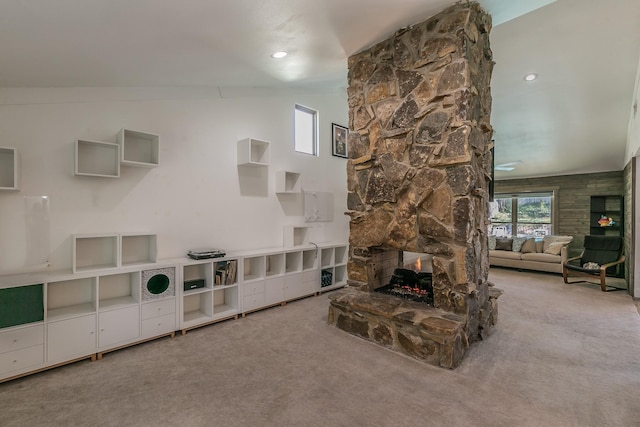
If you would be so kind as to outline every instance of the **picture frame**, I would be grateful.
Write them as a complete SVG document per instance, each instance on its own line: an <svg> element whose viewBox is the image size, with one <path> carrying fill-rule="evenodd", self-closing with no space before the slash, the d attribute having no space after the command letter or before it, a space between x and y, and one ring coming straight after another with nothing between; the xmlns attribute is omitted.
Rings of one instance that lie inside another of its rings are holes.
<svg viewBox="0 0 640 427"><path fill-rule="evenodd" d="M346 127L332 122L332 155L337 157L346 158L348 157L348 143L347 145L349 129Z"/></svg>

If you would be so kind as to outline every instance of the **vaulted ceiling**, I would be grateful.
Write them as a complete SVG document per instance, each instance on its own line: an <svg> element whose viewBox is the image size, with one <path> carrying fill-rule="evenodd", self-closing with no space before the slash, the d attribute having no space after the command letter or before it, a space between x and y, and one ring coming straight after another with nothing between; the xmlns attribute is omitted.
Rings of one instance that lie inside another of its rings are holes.
<svg viewBox="0 0 640 427"><path fill-rule="evenodd" d="M449 0L191 0L172 1L142 0L0 0L0 88L67 87L187 87L218 88L221 92L242 89L341 91L346 87L347 57L390 36L398 29L424 20L453 3ZM492 122L495 130L496 164L509 164L512 170L497 171L497 179L618 170L623 169L628 125L634 98L634 87L640 52L640 6L639 0L484 0L479 2L493 15L494 23L491 40L495 63L492 84L493 105ZM269 54L282 49L290 54L282 60L272 59ZM523 81L523 75L533 72L540 76L534 82Z"/></svg>

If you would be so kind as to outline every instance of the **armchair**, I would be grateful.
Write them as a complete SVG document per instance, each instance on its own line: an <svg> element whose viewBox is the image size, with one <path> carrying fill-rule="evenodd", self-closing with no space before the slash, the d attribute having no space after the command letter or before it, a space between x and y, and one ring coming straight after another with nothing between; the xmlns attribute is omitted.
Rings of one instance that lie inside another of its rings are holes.
<svg viewBox="0 0 640 427"><path fill-rule="evenodd" d="M563 264L563 275L564 283L570 283L568 280L569 273L579 276L595 277L599 278L602 292L615 289L607 289L606 280L606 276L607 272L611 273L615 269L618 264L622 264L626 258L622 255L623 243L621 236L598 236L586 235L584 243L584 251L580 256L567 259Z"/></svg>

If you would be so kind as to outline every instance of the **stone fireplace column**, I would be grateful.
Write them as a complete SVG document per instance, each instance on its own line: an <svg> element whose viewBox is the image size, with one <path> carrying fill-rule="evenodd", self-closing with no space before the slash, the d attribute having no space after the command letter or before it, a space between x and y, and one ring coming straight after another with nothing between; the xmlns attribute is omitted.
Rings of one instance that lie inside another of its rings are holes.
<svg viewBox="0 0 640 427"><path fill-rule="evenodd" d="M491 18L478 4L467 2L454 5L424 22L398 31L392 37L350 57L348 61L349 144L348 177L348 214L350 218L350 250L348 268L348 285L361 290L370 290L381 285L380 272L394 263L401 264L402 256L379 256L383 251L432 253L434 307L466 318L465 331L469 342L480 338L489 330L495 301L490 301L487 278L489 269L487 239L489 183L491 175L491 105L490 82L493 64L489 41Z"/></svg>

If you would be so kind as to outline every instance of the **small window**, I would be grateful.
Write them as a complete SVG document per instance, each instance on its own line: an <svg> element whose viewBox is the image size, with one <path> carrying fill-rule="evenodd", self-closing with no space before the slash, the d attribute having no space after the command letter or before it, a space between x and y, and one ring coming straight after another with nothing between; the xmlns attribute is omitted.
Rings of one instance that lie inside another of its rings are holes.
<svg viewBox="0 0 640 427"><path fill-rule="evenodd" d="M318 140L317 131L318 127L317 122L318 112L312 109L296 104L295 107L295 136L294 143L295 151L318 156Z"/></svg>

